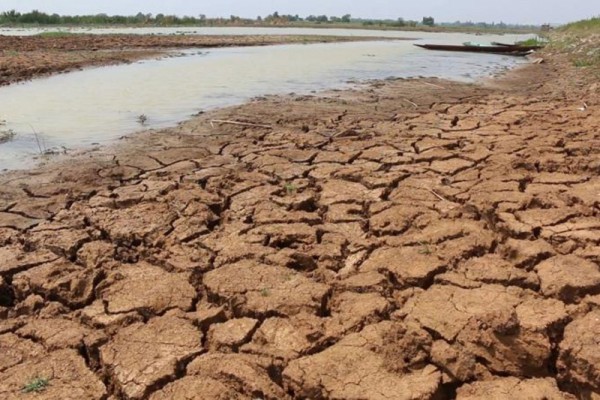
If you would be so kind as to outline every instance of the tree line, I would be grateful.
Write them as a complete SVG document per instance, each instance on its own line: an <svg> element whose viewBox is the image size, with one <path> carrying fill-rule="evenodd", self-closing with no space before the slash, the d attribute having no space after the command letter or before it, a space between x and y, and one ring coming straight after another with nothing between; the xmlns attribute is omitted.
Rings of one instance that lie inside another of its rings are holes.
<svg viewBox="0 0 600 400"><path fill-rule="evenodd" d="M341 16L311 15L302 18L298 15L289 15L276 12L263 17L259 15L256 19L244 18L232 15L228 18L209 18L203 14L196 16L186 16L166 15L161 13L154 15L140 12L135 15L127 16L101 14L68 16L70 15L49 14L36 10L25 13L21 13L14 10L0 12L0 25L15 25L26 24L49 25L121 25L154 26L234 26L273 25L277 26L311 24L347 24L396 28L407 27L427 26L432 27L437 25L459 27L496 28L518 28L523 26L505 24L462 22L447 23L437 24L434 18L430 16L423 17L421 21L411 20L406 20L402 18L392 19L367 19L353 18L349 13Z"/></svg>
<svg viewBox="0 0 600 400"><path fill-rule="evenodd" d="M220 25L245 24L249 25L260 24L282 25L301 22L318 23L360 23L368 25L417 26L418 21L406 21L401 18L394 20L353 19L349 13L341 16L313 15L305 16L280 14L276 12L263 17L259 16L255 19L244 18L232 15L228 18L209 18L205 15L201 14L197 16L182 16L159 14L147 14L140 12L135 15L127 16L102 14L69 16L71 15L48 14L37 10L25 13L21 13L14 10L0 12L0 24L6 25L27 24L50 25L149 25L160 26L183 25ZM433 18L427 16L422 20L423 25L433 25Z"/></svg>

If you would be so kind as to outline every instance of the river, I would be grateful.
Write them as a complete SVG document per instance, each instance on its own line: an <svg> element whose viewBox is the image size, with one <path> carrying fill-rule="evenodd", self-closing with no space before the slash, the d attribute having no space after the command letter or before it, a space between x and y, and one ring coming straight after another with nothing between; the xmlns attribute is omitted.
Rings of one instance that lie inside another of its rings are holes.
<svg viewBox="0 0 600 400"><path fill-rule="evenodd" d="M470 53L451 53L428 51L415 47L413 43L461 43L465 41L491 42L496 41L512 42L523 37L513 35L497 36L477 36L466 34L323 29L319 30L244 28L197 28L188 34L270 34L276 33L297 34L370 35L393 37L413 37L413 40L403 40L213 49L206 51L196 49L176 52L177 57L169 57L158 60L147 60L131 64L87 69L0 88L0 120L7 121L0 128L13 130L16 134L13 140L0 145L0 169L19 169L33 166L39 149L75 149L97 144L107 144L119 137L142 129L137 117L143 114L148 118L145 129L171 126L198 112L241 103L253 97L269 94L301 93L336 88L344 88L361 81L391 77L437 77L465 81L474 81L514 66L524 60L505 56ZM135 30L127 29L112 29L110 33L136 32L171 34L186 28L148 32L142 29ZM20 34L30 34L33 30L24 30ZM106 30L93 30L100 34Z"/></svg>

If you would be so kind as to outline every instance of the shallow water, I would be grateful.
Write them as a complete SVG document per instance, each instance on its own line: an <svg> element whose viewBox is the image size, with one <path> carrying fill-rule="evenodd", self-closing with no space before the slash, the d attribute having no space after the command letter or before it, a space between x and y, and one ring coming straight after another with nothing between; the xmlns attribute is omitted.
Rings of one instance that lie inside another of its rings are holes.
<svg viewBox="0 0 600 400"><path fill-rule="evenodd" d="M14 140L0 145L0 169L14 169L31 167L35 163L34 156L41 148L78 148L96 143L109 143L119 137L141 129L136 117L144 113L148 118L146 128L159 128L173 125L199 111L240 103L260 94L307 93L313 90L346 87L349 81L398 77L432 76L467 81L471 81L513 66L523 60L510 57L471 53L453 53L426 51L413 46L413 41L366 42L212 49L208 52L186 51L185 56L139 62L133 64L89 69L0 88L0 119L7 122L0 129L12 129L16 134ZM436 43L457 43L472 39L472 35L436 34ZM479 36L478 41L492 41L500 38Z"/></svg>

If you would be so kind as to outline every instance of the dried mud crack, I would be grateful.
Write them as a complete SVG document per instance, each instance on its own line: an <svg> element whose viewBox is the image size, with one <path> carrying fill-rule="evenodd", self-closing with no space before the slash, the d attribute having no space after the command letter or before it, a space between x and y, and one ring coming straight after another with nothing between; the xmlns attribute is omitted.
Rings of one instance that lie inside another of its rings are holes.
<svg viewBox="0 0 600 400"><path fill-rule="evenodd" d="M484 86L434 80L390 80L354 90L299 97L273 97L206 114L171 129L128 138L118 150L104 149L33 171L2 175L0 188L0 399L34 398L22 389L36 377L49 383L35 398L88 399L479 399L591 399L600 397L600 97L592 77L572 69L558 58L542 65L533 65ZM273 128L209 123L216 119L267 125Z"/></svg>

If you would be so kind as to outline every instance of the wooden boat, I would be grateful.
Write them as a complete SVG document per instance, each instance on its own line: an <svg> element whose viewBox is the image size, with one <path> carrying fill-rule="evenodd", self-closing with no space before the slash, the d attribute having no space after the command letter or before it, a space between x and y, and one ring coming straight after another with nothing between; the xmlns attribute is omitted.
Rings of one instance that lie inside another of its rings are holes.
<svg viewBox="0 0 600 400"><path fill-rule="evenodd" d="M484 44L480 44L482 43L467 41L469 42L463 42L463 45L466 46L476 46L481 47L479 46L484 46Z"/></svg>
<svg viewBox="0 0 600 400"><path fill-rule="evenodd" d="M459 52L471 52L484 53L499 54L515 56L525 56L531 53L534 49L529 46L475 46L453 45L418 44L414 44L416 46L430 50L452 51Z"/></svg>
<svg viewBox="0 0 600 400"><path fill-rule="evenodd" d="M514 46L514 44L509 44L498 42L491 42L491 45L496 46L508 46L506 47Z"/></svg>
<svg viewBox="0 0 600 400"><path fill-rule="evenodd" d="M525 45L514 44L510 44L498 42L491 42L491 45L495 46L514 47L525 48L533 50L537 50L542 48L545 46L539 45L529 45L525 46Z"/></svg>

